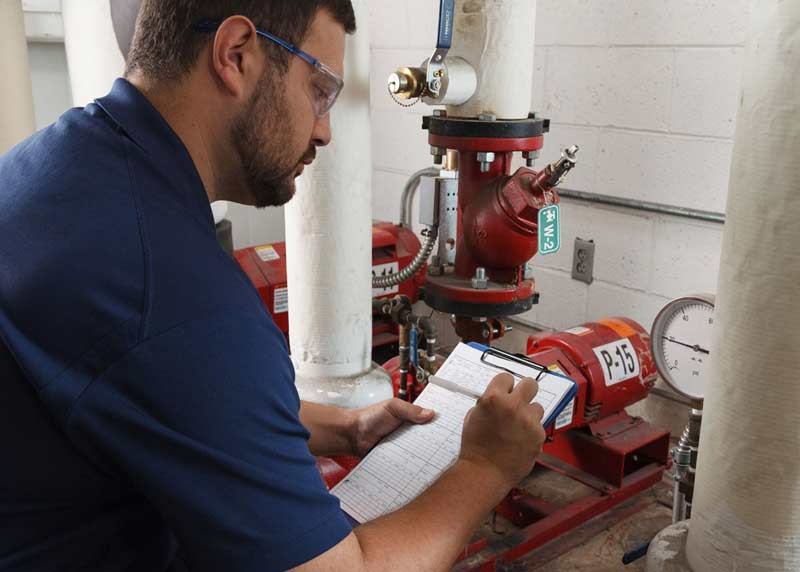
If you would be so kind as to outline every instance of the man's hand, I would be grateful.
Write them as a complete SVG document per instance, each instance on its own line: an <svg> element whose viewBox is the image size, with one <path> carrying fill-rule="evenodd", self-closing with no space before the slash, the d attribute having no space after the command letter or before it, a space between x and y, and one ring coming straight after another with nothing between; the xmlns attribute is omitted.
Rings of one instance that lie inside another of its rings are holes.
<svg viewBox="0 0 800 572"><path fill-rule="evenodd" d="M545 433L541 424L543 411L540 405L530 403L538 388L536 381L524 379L514 388L512 375L500 374L491 381L484 394L465 419L460 457L431 487L402 509L357 527L351 535L330 550L298 568L304 572L360 571L448 570L474 531L492 508L505 496L509 489L529 473L544 441ZM382 436L398 427L405 418L415 422L432 418L413 406L395 399L361 410L352 410L361 414L366 434L373 434L357 447L364 453ZM413 543L398 543L397 538L413 538Z"/></svg>
<svg viewBox="0 0 800 572"><path fill-rule="evenodd" d="M529 474L545 440L545 433L541 423L544 412L542 406L531 401L538 391L538 383L530 378L523 379L514 387L514 379L509 373L501 373L493 379L476 405L466 416L463 429L460 459L484 468L494 469L509 489Z"/></svg>
<svg viewBox="0 0 800 572"><path fill-rule="evenodd" d="M353 429L351 434L353 454L362 458L380 439L394 431L407 421L413 423L426 423L434 418L435 412L398 399L394 398L376 404L353 411L354 418Z"/></svg>

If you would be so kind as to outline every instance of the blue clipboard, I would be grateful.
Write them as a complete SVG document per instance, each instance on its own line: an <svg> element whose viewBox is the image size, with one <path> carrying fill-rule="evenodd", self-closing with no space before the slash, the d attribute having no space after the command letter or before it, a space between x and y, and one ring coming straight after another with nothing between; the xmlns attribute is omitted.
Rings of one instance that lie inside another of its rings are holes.
<svg viewBox="0 0 800 572"><path fill-rule="evenodd" d="M496 368L500 371L504 371L510 373L516 377L520 377L520 375L510 369L499 366L484 361L484 357L489 354L499 358L507 360L511 363L517 363L534 369L539 371L541 375L546 374L551 375L565 379L571 382L572 386L563 397L549 417L543 422L543 426L546 430L552 425L564 409L574 397L578 390L578 386L575 381L563 374L549 370L546 366L537 363L531 360L526 356L518 354L512 354L499 349L493 348L474 342L469 342L468 345L483 352L481 361L486 364Z"/></svg>

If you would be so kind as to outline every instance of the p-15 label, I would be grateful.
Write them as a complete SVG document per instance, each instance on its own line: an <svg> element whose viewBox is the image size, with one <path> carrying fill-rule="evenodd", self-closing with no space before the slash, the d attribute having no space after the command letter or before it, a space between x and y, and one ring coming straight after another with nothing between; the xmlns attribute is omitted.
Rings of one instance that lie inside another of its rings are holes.
<svg viewBox="0 0 800 572"><path fill-rule="evenodd" d="M603 371L605 382L607 386L614 385L632 377L638 377L640 373L640 366L636 352L629 338L624 339L612 342L592 349L599 360Z"/></svg>

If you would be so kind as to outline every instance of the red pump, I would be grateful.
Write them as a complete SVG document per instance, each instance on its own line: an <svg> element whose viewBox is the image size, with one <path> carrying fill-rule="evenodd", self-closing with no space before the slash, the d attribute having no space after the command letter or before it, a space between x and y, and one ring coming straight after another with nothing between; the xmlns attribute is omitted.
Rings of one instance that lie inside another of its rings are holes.
<svg viewBox="0 0 800 572"><path fill-rule="evenodd" d="M628 415L624 408L645 398L658 377L651 353L648 334L641 325L627 318L610 318L584 324L564 331L544 333L529 337L526 354L528 358L573 379L578 384L578 392L547 432L548 437L534 472L551 471L583 484L588 492L565 506L556 506L550 499L536 497L522 488L515 488L495 510L518 528L501 540L480 532L467 547L455 570L496 570L523 557L533 550L616 506L659 482L668 466L669 432L651 426L640 418ZM397 390L399 374L396 359L383 365L391 374ZM415 397L423 387L415 383L409 390Z"/></svg>

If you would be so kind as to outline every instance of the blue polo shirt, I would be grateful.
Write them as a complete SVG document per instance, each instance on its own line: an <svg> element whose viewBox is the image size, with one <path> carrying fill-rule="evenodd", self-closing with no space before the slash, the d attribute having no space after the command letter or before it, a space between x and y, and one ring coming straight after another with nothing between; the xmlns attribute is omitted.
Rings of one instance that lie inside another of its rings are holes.
<svg viewBox="0 0 800 572"><path fill-rule="evenodd" d="M328 493L307 446L308 433L298 420L299 400L285 342L250 282L216 241L211 210L200 178L184 145L160 114L134 86L119 78L109 95L82 109L74 109L0 158L0 342L0 504L0 571L264 571L288 569L317 556L342 540L351 530L335 498Z"/></svg>

